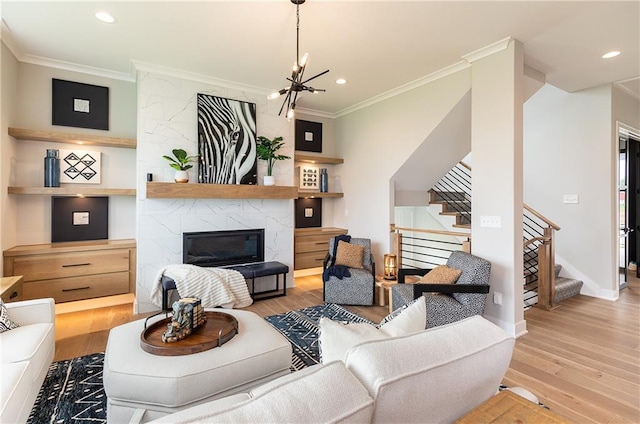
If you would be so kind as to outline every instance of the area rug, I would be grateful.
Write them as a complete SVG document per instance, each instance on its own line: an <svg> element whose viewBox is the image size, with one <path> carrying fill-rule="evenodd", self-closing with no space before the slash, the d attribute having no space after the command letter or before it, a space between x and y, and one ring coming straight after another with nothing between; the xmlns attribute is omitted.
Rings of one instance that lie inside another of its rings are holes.
<svg viewBox="0 0 640 424"><path fill-rule="evenodd" d="M69 423L80 424L95 424L106 423L106 400L102 380L104 353L98 353L56 362L51 365L47 375L28 420L28 424L65 424ZM318 339L318 322L321 317L327 317L337 321L350 322L371 322L366 319L338 305L332 304L325 304L288 312L284 314L270 316L265 319L285 336L292 343L292 372L319 362Z"/></svg>

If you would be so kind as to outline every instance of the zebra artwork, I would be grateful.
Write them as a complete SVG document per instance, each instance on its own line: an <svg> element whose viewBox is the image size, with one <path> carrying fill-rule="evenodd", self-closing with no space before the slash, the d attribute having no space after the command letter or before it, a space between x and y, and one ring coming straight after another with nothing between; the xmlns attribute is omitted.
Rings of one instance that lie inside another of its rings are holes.
<svg viewBox="0 0 640 424"><path fill-rule="evenodd" d="M257 184L256 124L256 104L224 98L199 93L197 97L198 105L198 152L200 156L198 174L198 181L202 183L225 184Z"/></svg>

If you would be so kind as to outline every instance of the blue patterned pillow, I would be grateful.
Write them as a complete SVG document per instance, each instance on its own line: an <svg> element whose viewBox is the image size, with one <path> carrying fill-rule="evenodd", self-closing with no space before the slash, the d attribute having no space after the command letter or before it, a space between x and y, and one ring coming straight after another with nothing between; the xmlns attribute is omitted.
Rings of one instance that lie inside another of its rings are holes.
<svg viewBox="0 0 640 424"><path fill-rule="evenodd" d="M12 321L9 317L7 309L3 301L0 299L0 333L14 329L18 327L18 325Z"/></svg>

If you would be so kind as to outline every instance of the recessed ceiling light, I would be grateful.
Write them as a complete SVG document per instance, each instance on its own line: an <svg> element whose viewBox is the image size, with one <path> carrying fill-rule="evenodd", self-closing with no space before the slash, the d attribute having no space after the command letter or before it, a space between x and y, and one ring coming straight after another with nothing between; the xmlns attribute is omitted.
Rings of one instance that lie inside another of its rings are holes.
<svg viewBox="0 0 640 424"><path fill-rule="evenodd" d="M95 13L95 17L99 20L106 23L113 23L115 22L115 18L110 14L106 12L100 11Z"/></svg>
<svg viewBox="0 0 640 424"><path fill-rule="evenodd" d="M607 53L603 55L602 54L602 58L606 59L615 57L619 55L620 55L620 51L611 51Z"/></svg>
<svg viewBox="0 0 640 424"><path fill-rule="evenodd" d="M336 80L336 84L343 85L347 83L347 80L343 78L340 78Z"/></svg>

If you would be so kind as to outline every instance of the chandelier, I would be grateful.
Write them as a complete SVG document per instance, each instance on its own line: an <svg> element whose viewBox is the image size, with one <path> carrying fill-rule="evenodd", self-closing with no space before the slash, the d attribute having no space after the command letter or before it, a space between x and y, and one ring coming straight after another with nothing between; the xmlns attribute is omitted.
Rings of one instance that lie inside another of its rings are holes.
<svg viewBox="0 0 640 424"><path fill-rule="evenodd" d="M312 87L307 85L307 83L329 72L329 69L305 80L304 79L304 74L308 60L308 53L306 53L300 59L299 48L299 31L300 25L299 6L305 2L305 0L290 0L296 7L296 60L294 63L291 76L286 78L291 83L289 87L286 87L268 96L269 99L274 99L286 94L278 115L280 116L286 107L286 116L288 120L294 116L294 112L299 94L304 91L312 93L325 92L326 90Z"/></svg>

